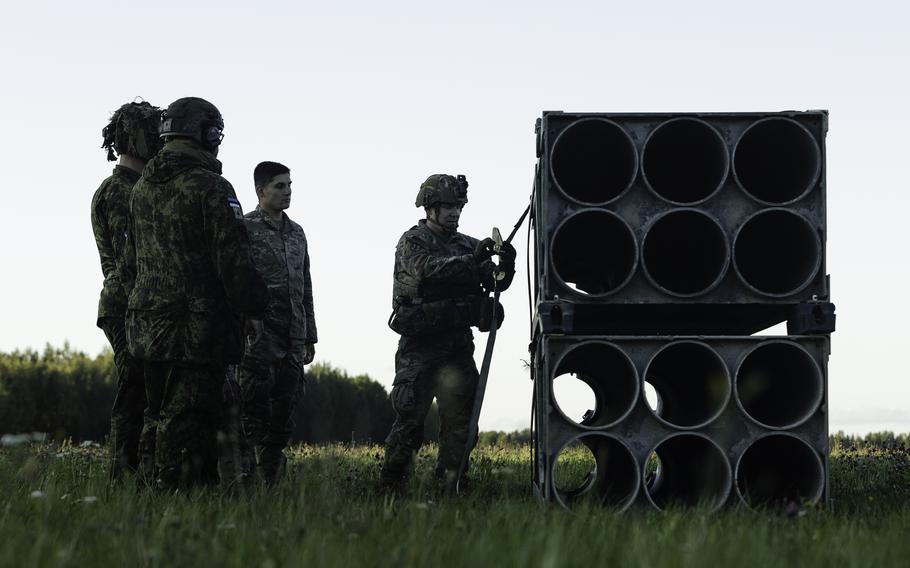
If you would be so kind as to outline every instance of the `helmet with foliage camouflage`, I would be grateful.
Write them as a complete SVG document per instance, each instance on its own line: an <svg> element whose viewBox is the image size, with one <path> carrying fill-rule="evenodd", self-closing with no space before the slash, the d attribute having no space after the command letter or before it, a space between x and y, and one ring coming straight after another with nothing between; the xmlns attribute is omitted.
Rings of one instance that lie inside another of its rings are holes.
<svg viewBox="0 0 910 568"><path fill-rule="evenodd" d="M147 101L126 103L112 114L110 121L102 131L103 142L102 148L107 150L107 159L114 162L118 155L130 155L146 161L155 155L161 148L161 142L158 136L158 129L161 113L161 108L150 105Z"/></svg>
<svg viewBox="0 0 910 568"><path fill-rule="evenodd" d="M207 150L215 153L223 138L224 125L221 113L212 103L197 97L186 97L177 100L170 104L161 116L161 123L159 133L161 137L185 136L196 140Z"/></svg>
<svg viewBox="0 0 910 568"><path fill-rule="evenodd" d="M468 183L464 175L453 176L446 174L432 174L421 185L415 203L415 207L431 207L439 203L458 204L463 205L468 202L467 195Z"/></svg>

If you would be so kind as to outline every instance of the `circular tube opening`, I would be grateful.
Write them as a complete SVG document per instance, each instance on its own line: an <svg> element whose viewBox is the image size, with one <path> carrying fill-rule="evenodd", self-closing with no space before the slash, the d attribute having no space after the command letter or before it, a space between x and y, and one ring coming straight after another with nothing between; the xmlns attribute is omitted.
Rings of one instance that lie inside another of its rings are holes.
<svg viewBox="0 0 910 568"><path fill-rule="evenodd" d="M766 118L755 123L744 131L734 149L734 174L741 188L748 194L759 201L770 204L784 204L798 200L809 192L817 182L821 169L821 154L818 143L807 129L789 118Z"/></svg>
<svg viewBox="0 0 910 568"><path fill-rule="evenodd" d="M552 474L554 495L559 503L567 508L583 503L589 503L624 510L634 501L640 485L640 480L635 460L629 449L620 441L608 435L597 433L588 433L574 439L559 451L552 467Z"/></svg>
<svg viewBox="0 0 910 568"><path fill-rule="evenodd" d="M637 246L633 232L623 220L612 212L591 209L581 211L565 219L554 232L551 249L551 261L557 278L572 291L587 296L603 296L617 291L632 278L637 262Z"/></svg>
<svg viewBox="0 0 910 568"><path fill-rule="evenodd" d="M681 428L696 428L710 423L720 415L729 399L731 389L729 375L725 364L715 350L703 343L692 341L683 341L670 344L662 349L652 358L645 371L644 381L652 386L656 395L656 402L648 401L648 405L659 420L671 426Z"/></svg>
<svg viewBox="0 0 910 568"><path fill-rule="evenodd" d="M582 204L602 205L620 197L633 183L638 165L638 157L632 140L622 127L611 121L599 118L589 118L576 121L563 130L555 140L551 156L551 170L553 179L558 189L568 198Z"/></svg>
<svg viewBox="0 0 910 568"><path fill-rule="evenodd" d="M650 454L645 467L645 492L650 502L660 511L669 507L688 506L697 506L715 510L724 504L730 492L732 481L731 468L721 448L711 440L699 434L674 434L662 441Z"/></svg>
<svg viewBox="0 0 910 568"><path fill-rule="evenodd" d="M616 346L603 342L586 342L572 349L565 354L556 367L553 383L554 401L557 409L563 416L584 428L601 428L614 424L627 416L634 406L638 395L639 383L635 368L629 357ZM570 392L557 392L558 383L578 383L579 381L591 388L588 396L593 395L593 405L582 408L576 404L585 401L572 396ZM572 375L578 380L573 382Z"/></svg>
<svg viewBox="0 0 910 568"><path fill-rule="evenodd" d="M716 130L702 120L691 118L676 118L663 123L652 132L645 144L642 154L642 171L644 179L650 189L660 197L677 204L692 204L706 200L720 189L726 179L729 167L729 157L724 140Z"/></svg>
<svg viewBox="0 0 910 568"><path fill-rule="evenodd" d="M651 225L644 238L642 248L642 259L645 272L651 282L662 291L671 295L684 297L704 294L717 286L725 274L729 263L729 248L724 231L716 220L704 213L693 209L676 209L659 216Z"/></svg>
<svg viewBox="0 0 910 568"><path fill-rule="evenodd" d="M790 506L816 503L822 497L824 486L824 466L818 453L804 441L792 435L781 433L768 435L759 439L747 448L739 460L736 469L736 486L739 497L749 508L784 508Z"/></svg>
<svg viewBox="0 0 910 568"><path fill-rule="evenodd" d="M757 213L748 219L739 230L734 240L733 252L734 266L742 281L750 288L759 293L769 296L785 296L798 292L810 284L821 266L821 239L807 219L795 213L784 209L768 209Z"/></svg>
<svg viewBox="0 0 910 568"><path fill-rule="evenodd" d="M750 351L743 359L736 374L736 396L739 405L750 418L763 427L786 429L800 425L814 414L823 400L823 378L818 364L808 352L798 344L786 341L775 341L760 344Z"/></svg>

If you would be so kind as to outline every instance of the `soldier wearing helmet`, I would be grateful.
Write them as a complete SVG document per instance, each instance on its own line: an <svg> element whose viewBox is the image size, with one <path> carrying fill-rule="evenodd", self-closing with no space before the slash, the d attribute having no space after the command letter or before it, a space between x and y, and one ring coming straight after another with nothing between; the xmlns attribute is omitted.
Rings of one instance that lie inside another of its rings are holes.
<svg viewBox="0 0 910 568"><path fill-rule="evenodd" d="M222 394L227 366L240 360L242 352L242 317L261 319L268 301L268 290L254 268L242 210L232 185L221 176L221 163L215 158L222 139L223 122L218 108L201 98L189 97L175 100L162 114L160 134L165 141L163 149L147 164L131 195L129 227L129 257L124 278L130 285L126 324L129 352L145 363L147 402L145 432L155 435L154 470L158 486L168 489L218 481L216 431L222 420Z"/></svg>
<svg viewBox="0 0 910 568"><path fill-rule="evenodd" d="M104 180L93 196L91 207L91 220L104 278L98 309L96 323L104 332L114 352L114 361L118 376L116 396L111 413L111 479L119 479L127 472L135 472L139 464L139 449L145 403L145 391L142 369L130 356L127 350L124 324L126 297L117 267L123 263L130 193L145 165L162 147L157 133L161 110L145 101L126 103L113 113L108 124L102 131L102 148L106 150L108 161L117 161L111 176Z"/></svg>
<svg viewBox="0 0 910 568"><path fill-rule="evenodd" d="M170 140L190 140L216 158L223 138L224 121L221 114L215 106L206 100L195 97L180 98L170 105L162 115L159 133L160 137Z"/></svg>
<svg viewBox="0 0 910 568"><path fill-rule="evenodd" d="M386 440L386 451L381 473L381 484L385 489L403 490L410 474L415 454L423 442L424 421L435 397L440 415L439 454L436 471L448 491L454 490L465 451L478 372L473 356L474 349L472 325L484 332L502 323L503 314L501 305L494 306L488 294L496 286L500 291L508 288L514 275L515 249L507 244L499 253L499 267L491 259L495 254L491 238L480 241L457 231L461 213L467 201L467 182L464 176L433 174L420 186L415 205L424 208L427 217L402 235L396 249L393 288L393 310L389 326L401 335L396 356L396 371L391 397L396 419ZM505 273L501 281L494 280L497 270Z"/></svg>

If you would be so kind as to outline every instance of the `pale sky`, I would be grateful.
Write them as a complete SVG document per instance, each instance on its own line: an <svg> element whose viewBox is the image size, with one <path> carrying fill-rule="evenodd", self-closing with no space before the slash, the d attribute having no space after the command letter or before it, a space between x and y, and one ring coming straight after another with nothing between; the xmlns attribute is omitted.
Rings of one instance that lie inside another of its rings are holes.
<svg viewBox="0 0 910 568"><path fill-rule="evenodd" d="M831 431L910 430L910 364L903 330L910 313L902 293L910 287L910 271L906 260L910 140L907 5L873 0L862 3L816 2L461 2L84 2L5 3L0 10L0 101L3 109L0 180L2 262L0 351L65 342L94 355L107 343L94 323L102 277L89 218L90 196L110 171L99 134L114 109L138 96L162 107L182 96L200 96L216 104L224 115L226 135L219 158L246 211L256 207L251 170L261 160L281 161L291 168L295 191L289 215L303 226L309 238L318 328L317 359L391 386L397 336L387 328L394 247L401 233L422 216L412 203L420 182L432 173L466 173L471 187L460 230L482 238L496 225L507 232L527 203L535 164L533 123L543 110L606 112L764 111L824 109L831 111L827 150L828 214L827 266L838 316L829 366ZM504 297L507 318L499 336L480 428L509 430L528 426L532 385L523 366L529 339L525 264L520 260L514 286ZM477 333L478 363L486 338ZM524 229L516 240L523 260Z"/></svg>

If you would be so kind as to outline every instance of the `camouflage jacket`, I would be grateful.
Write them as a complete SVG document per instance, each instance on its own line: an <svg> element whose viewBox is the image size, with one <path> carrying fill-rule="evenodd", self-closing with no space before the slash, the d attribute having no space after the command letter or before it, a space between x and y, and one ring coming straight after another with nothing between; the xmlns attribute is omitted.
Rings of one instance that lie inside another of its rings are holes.
<svg viewBox="0 0 910 568"><path fill-rule="evenodd" d="M483 287L492 288L492 279L496 266L490 259L478 265L472 254L478 243L477 239L457 232L444 236L437 235L427 227L426 220L421 220L418 224L403 234L396 248L393 290L393 311L405 306L450 299L458 299L473 295L485 295Z"/></svg>
<svg viewBox="0 0 910 568"><path fill-rule="evenodd" d="M263 335L257 343L246 347L246 355L269 361L278 360L290 351L297 356L302 356L304 344L316 343L318 339L314 313L310 265L306 236L300 225L294 222L283 212L281 222L275 221L258 207L253 211L245 215L245 222L251 243L254 265L268 287L270 299L264 322Z"/></svg>
<svg viewBox="0 0 910 568"><path fill-rule="evenodd" d="M268 301L268 291L254 268L242 212L233 187L221 175L221 162L191 141L179 139L170 142L147 164L131 195L127 255L124 281L130 289L126 323L129 350L136 357L146 360L220 365L239 361L242 351L241 314L261 318Z"/></svg>
<svg viewBox="0 0 910 568"><path fill-rule="evenodd" d="M96 244L100 257L104 281L98 306L97 323L104 318L124 318L126 309L126 295L121 283L119 267L122 263L126 236L130 191L140 177L139 173L129 168L116 165L111 176L104 180L93 196L91 207L91 220Z"/></svg>

